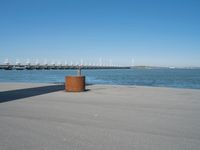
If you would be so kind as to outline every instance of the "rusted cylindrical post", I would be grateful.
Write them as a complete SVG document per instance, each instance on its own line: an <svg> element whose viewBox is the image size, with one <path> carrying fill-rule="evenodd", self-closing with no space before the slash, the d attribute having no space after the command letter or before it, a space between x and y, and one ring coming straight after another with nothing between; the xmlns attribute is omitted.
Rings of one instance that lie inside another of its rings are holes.
<svg viewBox="0 0 200 150"><path fill-rule="evenodd" d="M65 90L68 92L80 92L85 91L85 76L66 76L65 79Z"/></svg>

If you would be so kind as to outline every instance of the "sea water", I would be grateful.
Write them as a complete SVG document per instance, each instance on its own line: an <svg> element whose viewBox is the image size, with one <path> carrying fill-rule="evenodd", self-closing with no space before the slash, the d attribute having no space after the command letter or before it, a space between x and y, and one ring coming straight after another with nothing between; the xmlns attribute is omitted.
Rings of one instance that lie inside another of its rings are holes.
<svg viewBox="0 0 200 150"><path fill-rule="evenodd" d="M86 76L86 80L87 84L101 84L122 85L136 85L143 86L166 87L187 88L196 89L200 89L200 69L148 69L145 68L141 69L116 69L94 70L82 70L82 74ZM0 82L24 82L33 83L31 82L38 83L64 83L64 77L70 75L76 75L77 71L75 70L0 70Z"/></svg>

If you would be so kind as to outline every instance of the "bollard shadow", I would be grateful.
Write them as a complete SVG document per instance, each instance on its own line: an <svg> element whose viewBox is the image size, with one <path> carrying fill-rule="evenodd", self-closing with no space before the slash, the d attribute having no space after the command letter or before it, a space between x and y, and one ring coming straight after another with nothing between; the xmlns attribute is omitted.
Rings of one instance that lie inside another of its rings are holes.
<svg viewBox="0 0 200 150"><path fill-rule="evenodd" d="M31 88L21 89L6 91L0 92L0 103L9 102L9 101L18 100L24 98L26 98L40 95L49 93L58 91L63 90L64 90L64 85L51 85L47 86L37 87Z"/></svg>
<svg viewBox="0 0 200 150"><path fill-rule="evenodd" d="M92 90L90 89L85 89L84 92L88 92Z"/></svg>

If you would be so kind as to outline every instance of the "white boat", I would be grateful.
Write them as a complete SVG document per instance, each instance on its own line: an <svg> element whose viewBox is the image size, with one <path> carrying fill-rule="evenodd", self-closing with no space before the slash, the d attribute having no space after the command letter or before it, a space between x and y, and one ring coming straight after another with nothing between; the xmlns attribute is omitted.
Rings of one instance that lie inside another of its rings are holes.
<svg viewBox="0 0 200 150"><path fill-rule="evenodd" d="M25 70L27 68L23 66L14 66L13 69L18 70Z"/></svg>

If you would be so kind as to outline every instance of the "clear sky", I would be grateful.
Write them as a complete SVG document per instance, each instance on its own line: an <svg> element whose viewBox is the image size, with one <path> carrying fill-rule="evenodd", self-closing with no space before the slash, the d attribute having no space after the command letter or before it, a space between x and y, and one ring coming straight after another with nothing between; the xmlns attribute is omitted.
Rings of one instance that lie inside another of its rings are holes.
<svg viewBox="0 0 200 150"><path fill-rule="evenodd" d="M100 57L105 62L111 59L113 63L127 65L131 64L131 60L133 57L136 65L176 66L200 66L200 0L108 0L19 0L0 0L0 59L1 63L7 58L15 62L16 58L24 62L27 58L32 61L37 59L42 62L46 59L49 61L64 61L64 60L76 62L81 60L89 62L98 62Z"/></svg>

